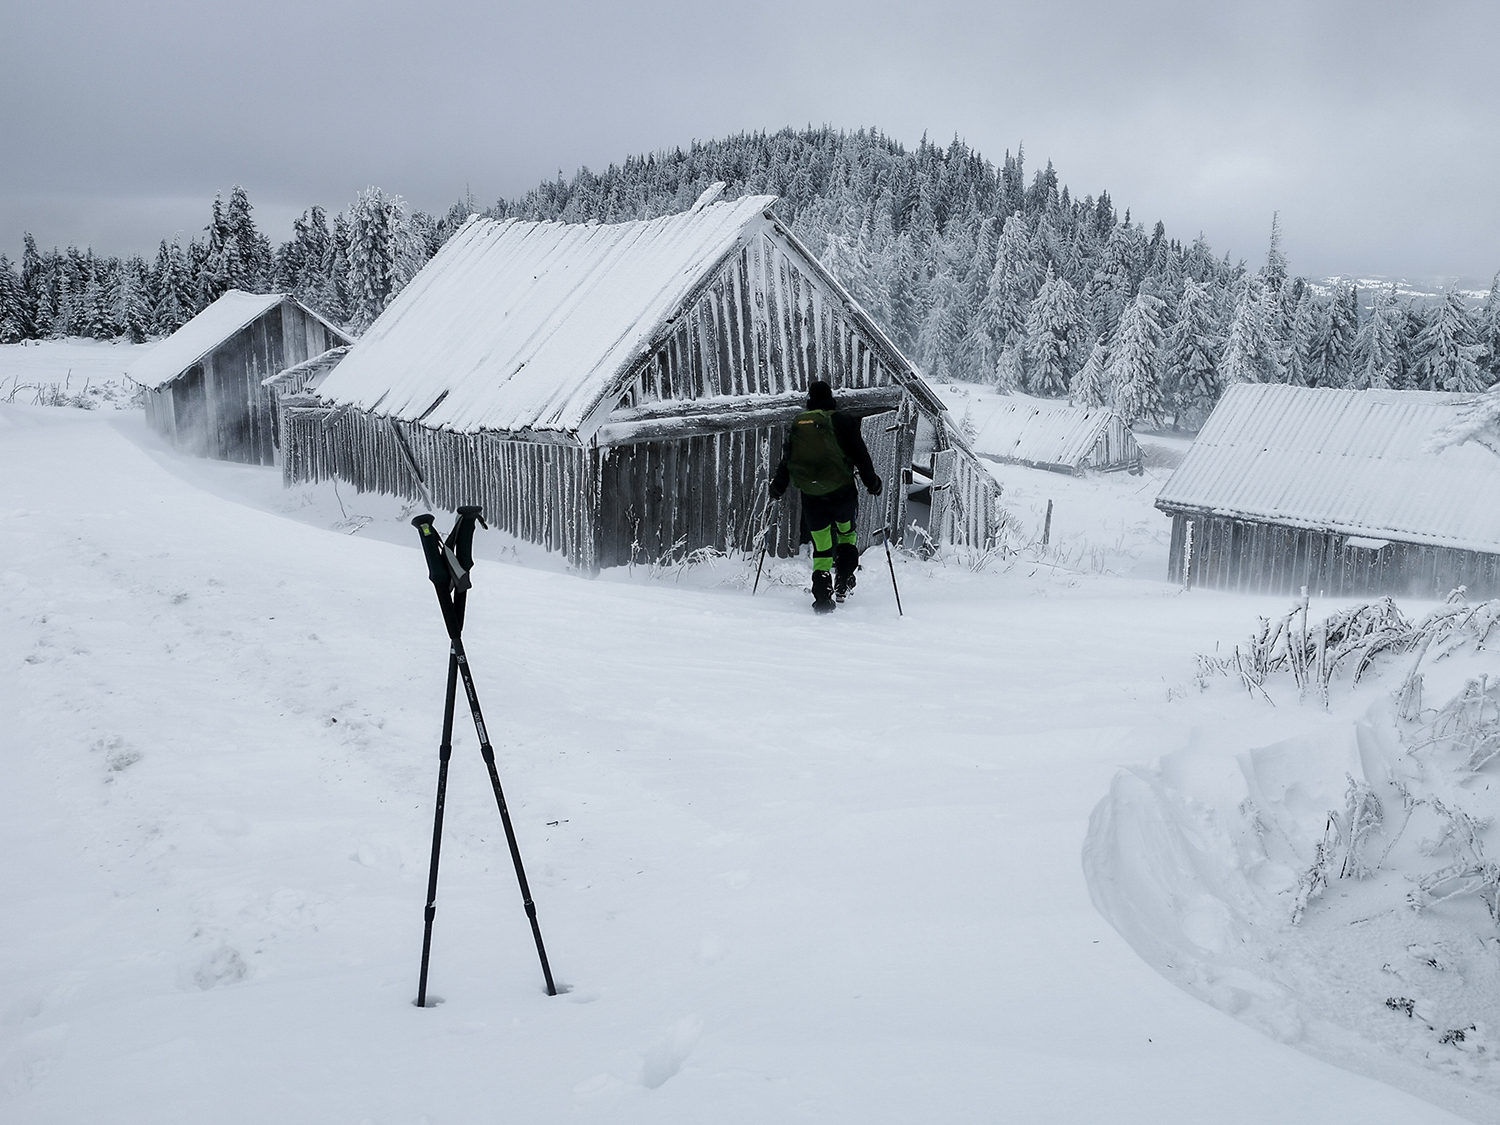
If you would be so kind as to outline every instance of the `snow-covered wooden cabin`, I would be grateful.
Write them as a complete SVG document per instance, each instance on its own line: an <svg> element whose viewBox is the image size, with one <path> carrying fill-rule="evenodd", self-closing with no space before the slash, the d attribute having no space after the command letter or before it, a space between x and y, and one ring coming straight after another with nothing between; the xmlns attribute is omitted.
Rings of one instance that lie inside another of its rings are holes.
<svg viewBox="0 0 1500 1125"><path fill-rule="evenodd" d="M605 225L472 218L404 289L314 393L283 401L284 480L289 484L337 477L359 488L421 499L425 490L440 508L480 502L493 525L562 553L581 570L752 544L767 514L766 488L790 420L801 410L810 381L830 382L841 406L858 414L886 491L861 503L863 546L874 528L902 526L917 423L934 432L938 533L951 542L983 544L994 534L996 487L955 433L941 403L882 331L770 212L773 196L709 203L707 194L691 211L657 219ZM795 552L800 514L793 489L772 532L772 550Z"/></svg>
<svg viewBox="0 0 1500 1125"><path fill-rule="evenodd" d="M1016 394L984 400L985 412L977 422L972 446L980 456L1003 462L1077 475L1090 471L1141 471L1142 452L1123 416L1108 407L1078 407L1065 402Z"/></svg>
<svg viewBox="0 0 1500 1125"><path fill-rule="evenodd" d="M264 464L274 464L276 425L272 392L263 386L264 379L352 338L291 297L279 294L251 294L231 289L134 363L127 374L146 389L146 417L153 428L181 451L217 459Z"/></svg>
<svg viewBox="0 0 1500 1125"><path fill-rule="evenodd" d="M1155 503L1173 518L1168 578L1187 584L1256 592L1340 595L1387 593L1440 598L1462 584L1476 597L1500 594L1500 456L1475 444L1429 451L1428 438L1453 420L1470 396L1434 392L1320 389L1246 383L1228 389Z"/></svg>

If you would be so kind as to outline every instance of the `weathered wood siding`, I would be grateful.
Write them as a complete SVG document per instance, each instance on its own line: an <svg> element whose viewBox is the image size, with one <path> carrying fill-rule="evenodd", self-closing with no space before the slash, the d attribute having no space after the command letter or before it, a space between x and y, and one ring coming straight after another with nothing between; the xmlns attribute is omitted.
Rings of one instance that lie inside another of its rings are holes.
<svg viewBox="0 0 1500 1125"><path fill-rule="evenodd" d="M905 472L911 465L911 445L916 427L911 422L909 401L901 409L868 416L861 420L861 431L876 471L882 477L883 489L879 497L872 496L859 485L858 546L861 551L880 542L875 532L885 528L899 541L901 528L904 522L906 497Z"/></svg>
<svg viewBox="0 0 1500 1125"><path fill-rule="evenodd" d="M1459 586L1465 586L1474 598L1500 595L1500 555L1394 541L1379 551L1345 545L1349 537L1338 533L1288 527L1281 525L1175 512L1170 547L1168 580L1186 585L1268 594L1296 594L1306 585L1311 593L1322 596L1391 594L1440 599Z"/></svg>
<svg viewBox="0 0 1500 1125"><path fill-rule="evenodd" d="M720 550L751 549L767 517L769 479L780 457L785 425L768 426L598 448L593 453L598 466L599 566L609 566L677 557L704 547ZM795 522L783 511L777 526L770 529L770 550L780 555L796 549Z"/></svg>
<svg viewBox="0 0 1500 1125"><path fill-rule="evenodd" d="M708 398L805 393L811 381L825 381L836 390L894 386L899 357L851 318L840 297L771 231L757 234L724 264L688 305L647 357L628 378L618 405L626 409L650 403Z"/></svg>
<svg viewBox="0 0 1500 1125"><path fill-rule="evenodd" d="M1142 466L1142 453L1129 427L1118 415L1112 416L1102 429L1092 451L1079 468L1105 472L1124 470L1135 472Z"/></svg>
<svg viewBox="0 0 1500 1125"><path fill-rule="evenodd" d="M274 464L276 456L276 425L271 392L261 384L264 379L342 341L293 301L283 301L231 336L179 376L147 393L148 423L180 451L210 458L258 464Z"/></svg>
<svg viewBox="0 0 1500 1125"><path fill-rule="evenodd" d="M782 455L788 425L779 424L604 447L596 450L599 516L599 566L609 566L681 556L702 548L752 550L769 515L775 518L767 534L767 549L779 558L796 554L800 545L800 495L790 488L781 505L769 511L768 485ZM899 525L905 513L900 457L910 453L898 410L864 417L861 428L877 471L887 486L880 497L872 497L860 486L859 545L862 550L875 542L875 529Z"/></svg>
<svg viewBox="0 0 1500 1125"><path fill-rule="evenodd" d="M977 461L954 447L935 453L929 532L937 542L984 549L992 546L996 532L996 504L999 494L998 486Z"/></svg>
<svg viewBox="0 0 1500 1125"><path fill-rule="evenodd" d="M592 466L581 447L566 444L508 440L496 434L456 434L352 411L342 411L289 399L282 402L283 481L287 486L336 478L352 484L357 490L384 493L426 503L425 489L436 507L451 511L464 504L481 504L489 525L567 556L571 565L586 570L596 569L595 492Z"/></svg>

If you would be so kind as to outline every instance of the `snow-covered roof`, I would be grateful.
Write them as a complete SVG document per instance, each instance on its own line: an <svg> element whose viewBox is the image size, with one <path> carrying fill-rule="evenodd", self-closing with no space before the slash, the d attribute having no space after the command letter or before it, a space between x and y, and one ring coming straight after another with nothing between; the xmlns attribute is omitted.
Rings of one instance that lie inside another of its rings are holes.
<svg viewBox="0 0 1500 1125"><path fill-rule="evenodd" d="M1228 389L1155 503L1162 509L1187 509L1367 537L1490 552L1500 550L1500 457L1472 443L1429 453L1423 444L1473 396L1435 392L1319 389L1270 384L1238 384Z"/></svg>
<svg viewBox="0 0 1500 1125"><path fill-rule="evenodd" d="M463 433L482 430L578 432L597 412L616 382L634 365L700 283L760 223L774 196L752 196L655 219L605 225L471 218L403 290L318 389L324 400Z"/></svg>
<svg viewBox="0 0 1500 1125"><path fill-rule="evenodd" d="M236 290L229 290L168 337L156 345L128 369L127 375L142 386L155 388L177 377L238 331L286 299L282 294L251 294Z"/></svg>
<svg viewBox="0 0 1500 1125"><path fill-rule="evenodd" d="M1089 457L1106 427L1117 417L1111 409L1077 407L1065 402L1036 398L1024 395L1010 395L993 399L989 412L977 419L973 448L982 455L1034 465L1077 467Z"/></svg>

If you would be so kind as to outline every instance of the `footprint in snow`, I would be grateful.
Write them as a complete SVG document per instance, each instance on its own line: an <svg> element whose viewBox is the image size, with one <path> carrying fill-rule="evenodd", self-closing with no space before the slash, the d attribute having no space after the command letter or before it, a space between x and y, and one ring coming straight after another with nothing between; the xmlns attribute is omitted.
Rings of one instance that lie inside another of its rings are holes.
<svg viewBox="0 0 1500 1125"><path fill-rule="evenodd" d="M190 984L202 990L207 990L220 985L237 983L249 977L249 969L238 950L228 945L219 945L205 954L192 970L190 976Z"/></svg>
<svg viewBox="0 0 1500 1125"><path fill-rule="evenodd" d="M695 1046L702 1031L702 1022L695 1016L689 1016L680 1020L669 1029L664 1037L647 1050L644 1056L641 1081L648 1089L657 1089L678 1073Z"/></svg>

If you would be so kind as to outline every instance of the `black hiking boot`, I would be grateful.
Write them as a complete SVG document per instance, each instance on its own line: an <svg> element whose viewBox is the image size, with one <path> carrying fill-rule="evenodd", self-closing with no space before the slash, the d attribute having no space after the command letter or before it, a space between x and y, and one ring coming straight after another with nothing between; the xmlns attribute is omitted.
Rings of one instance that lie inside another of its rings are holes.
<svg viewBox="0 0 1500 1125"><path fill-rule="evenodd" d="M856 585L855 573L859 566L859 553L857 547L847 544L841 544L836 548L835 563L835 578L834 587L836 600L841 604Z"/></svg>
<svg viewBox="0 0 1500 1125"><path fill-rule="evenodd" d="M817 613L827 613L833 611L836 604L834 600L831 575L829 571L815 571L813 575L813 593L814 597L813 608Z"/></svg>

